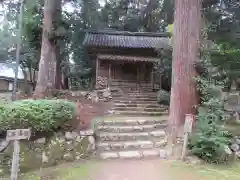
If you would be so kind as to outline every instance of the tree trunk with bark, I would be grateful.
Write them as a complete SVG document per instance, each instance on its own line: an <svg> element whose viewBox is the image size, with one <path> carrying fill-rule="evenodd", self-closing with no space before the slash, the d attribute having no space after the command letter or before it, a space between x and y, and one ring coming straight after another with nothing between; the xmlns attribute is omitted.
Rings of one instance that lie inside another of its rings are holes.
<svg viewBox="0 0 240 180"><path fill-rule="evenodd" d="M24 78L24 95L29 95L30 94L30 90L29 85L28 77L26 69L22 68L22 70Z"/></svg>
<svg viewBox="0 0 240 180"><path fill-rule="evenodd" d="M196 107L199 101L199 95L197 91L196 84L194 78L197 74L195 67L196 62L199 60L200 41L201 23L201 0L176 0L175 3L174 31L173 41L173 53L172 76L172 83L171 92L170 109L169 126L170 140L172 144L175 144L176 137L181 130L184 123L185 118L185 114L196 114Z"/></svg>
<svg viewBox="0 0 240 180"><path fill-rule="evenodd" d="M44 95L48 88L54 88L55 84L55 78L56 58L56 47L50 37L55 33L53 33L54 29L54 23L53 25L54 19L54 14L56 9L55 5L56 1L60 3L60 0L49 0L45 0L44 5L44 10L43 29L42 40L41 55L39 64L39 68L37 84L36 86L34 95L39 98L44 97Z"/></svg>
<svg viewBox="0 0 240 180"><path fill-rule="evenodd" d="M63 40L58 38L56 41L55 45L56 47L56 70L55 83L55 87L56 89L60 89L61 87L62 77L62 73L61 64L63 59L61 55L61 49L63 46L64 41ZM58 2L55 0L56 4L55 5L56 11L55 9L54 16L55 18L54 23L55 27L54 28L57 33L61 27L62 15L62 1L60 0L60 1L58 0Z"/></svg>

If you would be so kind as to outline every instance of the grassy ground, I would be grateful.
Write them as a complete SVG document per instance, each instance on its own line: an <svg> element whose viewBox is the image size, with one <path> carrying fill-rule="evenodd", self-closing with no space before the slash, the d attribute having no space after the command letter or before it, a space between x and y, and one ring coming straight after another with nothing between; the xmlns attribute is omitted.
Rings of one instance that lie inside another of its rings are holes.
<svg viewBox="0 0 240 180"><path fill-rule="evenodd" d="M239 180L240 176L240 172L239 171L240 167L240 163L238 163L231 165L205 165L197 166L186 164L179 162L174 162L170 165L170 169L174 172L176 177L180 177L181 175L185 175L191 173L191 177L202 180L202 179L207 180Z"/></svg>
<svg viewBox="0 0 240 180"><path fill-rule="evenodd" d="M160 169L164 167L164 173L170 174L167 179L162 178L162 180L176 180L174 179L183 180L187 179L204 180L239 180L240 176L240 172L239 171L240 167L240 163L238 164L222 166L218 165L219 166L209 165L193 165L187 164L177 161L160 161L157 165ZM98 180L98 178L92 179L89 176L93 177L94 172L101 172L101 168L104 168L107 162L92 162L87 162L75 164L67 164L61 165L55 168L47 169L42 169L41 171L27 174L28 175L21 176L20 180Z"/></svg>
<svg viewBox="0 0 240 180"><path fill-rule="evenodd" d="M95 169L96 169L95 164L92 162L86 162L82 163L69 163L63 164L53 168L42 169L36 172L29 173L21 175L19 179L22 180L87 180L91 172ZM5 180L9 179L7 178L3 179Z"/></svg>

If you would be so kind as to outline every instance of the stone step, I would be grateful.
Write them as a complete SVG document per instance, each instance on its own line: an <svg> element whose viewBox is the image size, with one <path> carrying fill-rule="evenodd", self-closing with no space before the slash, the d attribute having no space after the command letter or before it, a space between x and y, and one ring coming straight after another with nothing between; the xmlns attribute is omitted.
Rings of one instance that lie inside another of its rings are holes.
<svg viewBox="0 0 240 180"><path fill-rule="evenodd" d="M106 132L116 132L120 133L123 132L148 132L153 131L157 129L164 129L168 126L167 125L166 123L158 123L156 124L139 125L133 125L135 126L129 125L101 125L97 127L97 129Z"/></svg>
<svg viewBox="0 0 240 180"><path fill-rule="evenodd" d="M116 111L139 111L143 112L141 111L150 112L163 112L167 110L166 108L158 107L153 108L145 107L128 107L124 106L126 107L115 107L111 108L111 110Z"/></svg>
<svg viewBox="0 0 240 180"><path fill-rule="evenodd" d="M132 104L155 104L153 105L157 104L157 100L150 100L146 101L142 100L137 100L131 101L133 100L128 100L124 99L126 100L114 100L113 102L116 104L117 103Z"/></svg>
<svg viewBox="0 0 240 180"><path fill-rule="evenodd" d="M130 96L157 96L158 93L156 92L128 92L127 94Z"/></svg>
<svg viewBox="0 0 240 180"><path fill-rule="evenodd" d="M145 94L128 94L128 97L137 98L142 98L140 97L145 98L149 98L147 97L153 98L157 98L157 96L154 92L154 94L147 93Z"/></svg>
<svg viewBox="0 0 240 180"><path fill-rule="evenodd" d="M121 116L108 116L103 119L105 120L100 121L99 125L120 125L118 126L125 125L133 126L140 125L149 125L153 124L158 123L166 124L168 119L168 116L162 116L146 117L138 116L140 117L134 116L127 116L129 117Z"/></svg>
<svg viewBox="0 0 240 180"><path fill-rule="evenodd" d="M141 92L145 92L144 89L150 89L152 90L153 86L152 88L152 85L144 85L140 87L138 85L129 83L112 83L112 87L119 87L121 89L128 89L132 88L133 90L131 91L136 91L141 90ZM128 92L130 92L129 90ZM153 91L151 91L149 91L151 92Z"/></svg>
<svg viewBox="0 0 240 180"><path fill-rule="evenodd" d="M157 100L157 96L126 96L122 98L125 98L125 100L130 100L128 99L133 100ZM121 99L119 96L118 99Z"/></svg>
<svg viewBox="0 0 240 180"><path fill-rule="evenodd" d="M164 130L154 130L156 131L146 132L138 132L120 133L106 132L100 131L96 132L97 137L99 141L99 142L108 141L124 141L141 140L151 140L157 138L163 138L167 135L166 134Z"/></svg>
<svg viewBox="0 0 240 180"><path fill-rule="evenodd" d="M115 98L115 100L126 101L146 101L144 102L151 101L157 101L157 97L118 97L120 98Z"/></svg>
<svg viewBox="0 0 240 180"><path fill-rule="evenodd" d="M161 112L149 112L140 110L140 111L123 110L119 111L121 110L116 110L112 113L118 115L135 115L150 116L155 116L168 115L168 109L165 113L165 111Z"/></svg>
<svg viewBox="0 0 240 180"><path fill-rule="evenodd" d="M154 157L154 158L158 157L163 159L167 158L168 154L166 150L164 149L143 149L139 150L133 150L117 151L101 152L99 155L101 159L136 159L149 158Z"/></svg>
<svg viewBox="0 0 240 180"><path fill-rule="evenodd" d="M148 141L125 141L107 142L102 142L97 144L97 150L101 152L104 151L120 150L133 149L142 149L155 148L159 148L163 147L167 145L167 143L166 139L162 139L164 140Z"/></svg>
<svg viewBox="0 0 240 180"><path fill-rule="evenodd" d="M121 89L122 90L127 93L130 92L136 91L140 88L138 87L134 86L136 85L129 84L131 85L114 85L111 87L117 87ZM152 87L153 86L149 87L151 86L148 86L144 87L140 87L141 90L137 92L142 93L149 93L153 92Z"/></svg>
<svg viewBox="0 0 240 180"><path fill-rule="evenodd" d="M114 107L133 107L148 108L159 108L168 109L168 106L165 106L157 103L155 104L146 104L148 103L143 104L129 103L131 104L126 103L128 104L122 103L116 103L115 102Z"/></svg>
<svg viewBox="0 0 240 180"><path fill-rule="evenodd" d="M146 92L142 91L144 92L138 91L131 91L127 93L130 95L142 95L151 94L149 95L155 94L156 96L157 92L152 92L154 91L150 92Z"/></svg>
<svg viewBox="0 0 240 180"><path fill-rule="evenodd" d="M141 83L140 86L139 85L138 83L134 82L129 82L131 81L126 82L118 81L113 81L112 80L111 85L115 86L113 85L127 86L144 87L152 87L152 84L150 83Z"/></svg>
<svg viewBox="0 0 240 180"><path fill-rule="evenodd" d="M122 97L122 94L118 93L120 94L112 94L112 96L111 94L112 98L117 98Z"/></svg>
<svg viewBox="0 0 240 180"><path fill-rule="evenodd" d="M136 89L138 90L129 91L128 94L142 94L153 93L157 93L153 91L149 92L142 91L141 89Z"/></svg>

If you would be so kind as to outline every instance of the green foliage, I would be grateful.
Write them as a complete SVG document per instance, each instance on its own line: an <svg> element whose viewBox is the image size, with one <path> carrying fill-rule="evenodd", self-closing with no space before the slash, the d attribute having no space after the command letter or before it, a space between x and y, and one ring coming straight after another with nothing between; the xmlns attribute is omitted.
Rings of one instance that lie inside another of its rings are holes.
<svg viewBox="0 0 240 180"><path fill-rule="evenodd" d="M63 100L22 100L0 106L0 132L4 132L9 129L22 128L31 128L33 132L47 132L54 131L59 129L64 128L74 122L76 112L76 108L74 103Z"/></svg>
<svg viewBox="0 0 240 180"><path fill-rule="evenodd" d="M207 31L208 39L214 42L215 44L214 50L211 54L211 60L213 65L225 71L226 75L229 79L229 82L235 80L240 76L240 64L239 60L240 58L240 54L239 50L240 48L240 44L238 39L240 20L240 15L239 11L240 7L238 0L205 0L204 4L210 4L212 5L205 9L204 13L205 17L205 21L208 27ZM225 85L230 89L230 83Z"/></svg>
<svg viewBox="0 0 240 180"><path fill-rule="evenodd" d="M201 63L202 67L201 76L197 79L199 92L201 96L201 103L198 109L197 120L197 127L196 132L190 139L189 147L193 154L209 162L220 163L228 161L229 157L226 152L226 149L230 143L232 137L225 129L224 125L229 116L224 110L224 96L223 90L226 86L229 90L229 84L239 76L240 69L239 56L240 58L239 48L240 48L238 39L239 25L239 5L237 1L221 0L223 1L215 0L205 0L203 3L204 12L207 38L206 39L212 41L204 47L203 58L204 59ZM210 52L206 52L206 50L210 50Z"/></svg>
<svg viewBox="0 0 240 180"><path fill-rule="evenodd" d="M166 105L169 105L170 103L170 92L166 91L162 89L158 91L157 97L158 103Z"/></svg>
<svg viewBox="0 0 240 180"><path fill-rule="evenodd" d="M166 17L166 12L173 12L172 6L173 0L167 1L162 5L163 2L154 0L133 1L127 0L118 1L116 0L112 0L106 1L103 5L102 1L96 0L84 0L80 1L72 0L62 1L62 16L55 19L54 26L54 34L48 34L51 40L56 43L60 50L60 54L57 58L61 63L61 70L66 78L73 78L74 83L79 83L83 86L86 86L85 82L91 83L91 77L94 77L94 66L93 61L89 57L86 50L82 45L85 35L86 30L101 30L110 28L115 30L134 31L149 31L154 32L165 31L166 24L164 21ZM44 0L25 0L24 16L23 23L23 37L20 63L22 70L26 71L26 74L30 75L30 79L34 85L36 84L35 80L38 69L41 51L42 30L43 16L43 10ZM0 36L3 42L1 43L7 45L0 48L0 57L4 55L4 62L9 55L7 50L15 43L14 38L17 31L17 16L19 12L19 0L14 1L6 0L3 3L4 16L9 23L8 31L0 33ZM11 61L15 62L15 45L11 54ZM75 68L70 67L70 59L74 64ZM67 6L71 5L72 8L66 8Z"/></svg>
<svg viewBox="0 0 240 180"><path fill-rule="evenodd" d="M174 29L174 28L173 24L169 24L171 25L168 25L167 30L171 35L173 35Z"/></svg>
<svg viewBox="0 0 240 180"><path fill-rule="evenodd" d="M239 48L240 46L237 48L230 47L229 45L225 44L220 44L218 48L218 49L211 53L211 59L214 66L218 67L224 70L229 79L234 80L236 80L240 75L240 50Z"/></svg>
<svg viewBox="0 0 240 180"><path fill-rule="evenodd" d="M223 163L228 161L230 157L227 153L226 155L225 149L231 142L231 136L229 133L219 126L214 122L211 123L204 120L204 122L198 122L198 129L196 133L192 136L190 140L189 147L190 148L192 153L202 159L210 163ZM200 119L197 120L200 121Z"/></svg>
<svg viewBox="0 0 240 180"><path fill-rule="evenodd" d="M164 21L160 21L165 18L164 16L165 14L160 12L164 10L162 10L162 2L155 0L146 1L148 0L137 1L123 0L121 1L111 0L106 3L100 12L100 18L104 27L106 28L110 28L118 30L130 31L134 32L139 31L156 32L163 31L164 29Z"/></svg>
<svg viewBox="0 0 240 180"><path fill-rule="evenodd" d="M224 107L223 86L223 82L219 80L221 75L211 63L209 53L206 53L204 57L202 57L206 59L201 62L204 67L205 71L201 77L197 78L198 86L199 91L201 96L201 103L198 108L197 121L197 128L195 133L190 137L189 147L192 153L202 159L208 162L215 163L221 163L225 162L229 160L229 156L225 151L231 141L231 136L228 132L224 130L224 123L227 118L227 115L224 111Z"/></svg>
<svg viewBox="0 0 240 180"><path fill-rule="evenodd" d="M170 91L171 86L172 68L172 50L162 49L156 49L156 50L158 53L159 61L154 63L154 73L161 74L161 78L160 76L162 83L162 88Z"/></svg>

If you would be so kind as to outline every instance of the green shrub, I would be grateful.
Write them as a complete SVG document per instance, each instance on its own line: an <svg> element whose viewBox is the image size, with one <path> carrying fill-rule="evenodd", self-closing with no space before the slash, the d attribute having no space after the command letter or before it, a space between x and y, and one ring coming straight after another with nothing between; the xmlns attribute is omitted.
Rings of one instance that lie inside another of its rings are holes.
<svg viewBox="0 0 240 180"><path fill-rule="evenodd" d="M166 91L162 89L158 91L157 95L157 99L159 104L169 105L170 103L170 92Z"/></svg>
<svg viewBox="0 0 240 180"><path fill-rule="evenodd" d="M208 121L208 124L205 119L204 121L196 123L198 127L197 132L196 132L190 137L189 146L189 148L193 154L209 163L218 163L216 164L228 162L231 156L226 152L226 150L231 142L232 136L220 126L213 121ZM202 120L197 120L200 121Z"/></svg>
<svg viewBox="0 0 240 180"><path fill-rule="evenodd" d="M189 148L193 154L206 161L212 163L223 163L229 161L231 156L231 151L229 148L229 144L231 143L232 137L229 132L225 130L223 125L227 118L227 114L224 110L223 86L223 82L218 80L221 75L221 73L213 71L215 68L211 63L209 58L206 53L206 59L202 61L203 65L204 65L205 73L197 78L196 77L199 92L201 99L200 105L198 106L197 123L196 130L190 138L189 143Z"/></svg>
<svg viewBox="0 0 240 180"><path fill-rule="evenodd" d="M71 125L75 120L76 108L74 103L68 101L62 100L49 100L43 99L45 100L25 100L17 101L4 105L0 105L0 132L4 132L9 129L24 128L31 128L33 132L49 132L57 130L55 129L63 128L67 125Z"/></svg>

